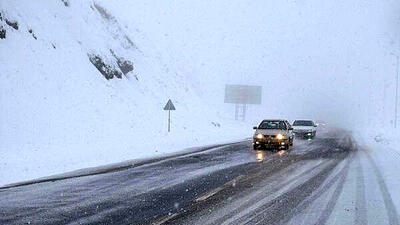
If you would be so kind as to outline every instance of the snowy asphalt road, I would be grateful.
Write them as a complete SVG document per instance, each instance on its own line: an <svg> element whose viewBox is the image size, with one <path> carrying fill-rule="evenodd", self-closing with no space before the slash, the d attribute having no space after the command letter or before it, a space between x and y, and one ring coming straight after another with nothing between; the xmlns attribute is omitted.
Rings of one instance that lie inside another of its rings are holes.
<svg viewBox="0 0 400 225"><path fill-rule="evenodd" d="M398 213L380 173L367 151L358 148L349 133L341 131L331 131L319 136L313 141L297 141L291 151L272 152L251 150L251 142L245 142L225 145L217 148L115 172L4 189L0 190L0 224L202 224L383 224L399 224ZM371 196L367 193L377 189L379 194ZM365 176L365 170L369 171L367 180Z"/></svg>

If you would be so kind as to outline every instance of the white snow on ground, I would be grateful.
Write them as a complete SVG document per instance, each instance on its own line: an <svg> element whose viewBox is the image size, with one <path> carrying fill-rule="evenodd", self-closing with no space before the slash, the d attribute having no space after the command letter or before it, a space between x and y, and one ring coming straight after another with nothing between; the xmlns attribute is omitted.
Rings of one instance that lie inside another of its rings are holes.
<svg viewBox="0 0 400 225"><path fill-rule="evenodd" d="M380 139L376 143L375 138L378 132L367 132L363 130L354 131L354 137L357 142L357 147L353 153L346 159L341 162L326 179L322 185L317 189L309 199L315 198L307 208L291 219L290 224L299 224L299 225L312 224L397 224L400 219L398 212L400 209L400 193L399 189L400 181L398 174L400 167L400 155L398 151L391 147L390 141ZM398 142L398 137L397 140L393 140L392 143ZM387 129L385 133L390 133Z"/></svg>
<svg viewBox="0 0 400 225"><path fill-rule="evenodd" d="M371 157L374 161L387 187L389 193L398 212L400 211L400 193L399 189L400 185L399 173L400 169L400 131L392 128L378 130L365 132L356 132L354 136L359 137L359 142L360 146L366 149L369 153ZM372 170L368 171L372 173ZM366 173L365 176L369 176Z"/></svg>
<svg viewBox="0 0 400 225"><path fill-rule="evenodd" d="M240 139L251 136L250 126L232 120L227 116L207 104L192 88L199 85L187 77L187 73L176 68L170 58L164 57L158 52L156 44L149 41L143 33L122 24L99 3L92 1L71 1L67 8L61 1L0 1L0 9L3 19L0 24L7 32L6 39L0 39L0 172L0 185L69 171L132 159L159 155L189 147ZM134 69L119 79L106 80L89 60L88 54L95 54L101 57L105 62L118 70L116 56L133 62ZM172 133L167 132L167 113L161 109L170 97L178 110L172 112ZM18 30L6 25L5 19L18 22Z"/></svg>

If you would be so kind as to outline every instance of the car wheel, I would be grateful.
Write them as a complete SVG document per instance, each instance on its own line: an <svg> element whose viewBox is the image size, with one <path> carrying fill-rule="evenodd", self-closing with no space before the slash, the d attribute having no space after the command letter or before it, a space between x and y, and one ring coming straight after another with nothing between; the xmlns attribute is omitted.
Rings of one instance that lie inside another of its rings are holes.
<svg viewBox="0 0 400 225"><path fill-rule="evenodd" d="M253 149L256 150L260 149L259 148L259 146L257 145L253 145Z"/></svg>

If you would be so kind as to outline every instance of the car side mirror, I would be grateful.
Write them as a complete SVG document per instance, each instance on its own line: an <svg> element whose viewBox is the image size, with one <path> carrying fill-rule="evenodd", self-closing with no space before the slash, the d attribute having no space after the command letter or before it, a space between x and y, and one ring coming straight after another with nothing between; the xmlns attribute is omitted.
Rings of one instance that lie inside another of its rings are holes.
<svg viewBox="0 0 400 225"><path fill-rule="evenodd" d="M318 127L318 125L314 125L314 127Z"/></svg>
<svg viewBox="0 0 400 225"><path fill-rule="evenodd" d="M257 129L256 125L255 127L254 125L253 129Z"/></svg>
<svg viewBox="0 0 400 225"><path fill-rule="evenodd" d="M289 127L289 130L293 130L292 126L290 129Z"/></svg>

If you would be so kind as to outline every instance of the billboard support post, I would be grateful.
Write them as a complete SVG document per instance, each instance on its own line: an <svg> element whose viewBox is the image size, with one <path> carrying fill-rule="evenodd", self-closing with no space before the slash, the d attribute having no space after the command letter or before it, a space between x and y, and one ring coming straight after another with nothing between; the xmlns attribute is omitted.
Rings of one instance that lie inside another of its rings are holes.
<svg viewBox="0 0 400 225"><path fill-rule="evenodd" d="M246 104L235 104L235 120L237 120L242 119L240 120L245 121L246 116L246 112L247 106Z"/></svg>
<svg viewBox="0 0 400 225"><path fill-rule="evenodd" d="M235 104L235 120L238 120L238 116L239 106L238 104Z"/></svg>

